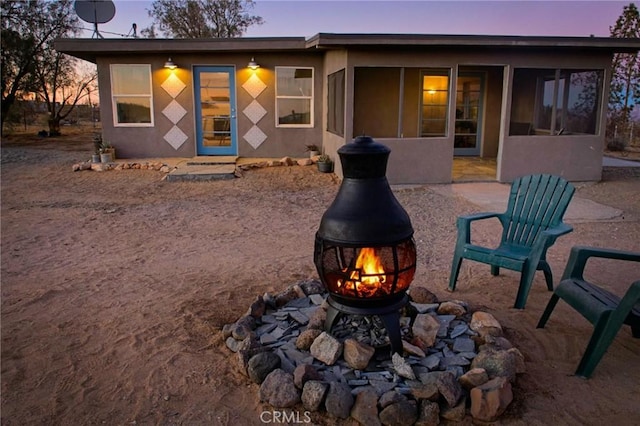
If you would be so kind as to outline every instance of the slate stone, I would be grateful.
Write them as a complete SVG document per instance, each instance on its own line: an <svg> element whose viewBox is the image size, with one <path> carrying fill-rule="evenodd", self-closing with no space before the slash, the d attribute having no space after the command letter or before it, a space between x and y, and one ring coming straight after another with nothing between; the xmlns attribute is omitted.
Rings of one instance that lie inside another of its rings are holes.
<svg viewBox="0 0 640 426"><path fill-rule="evenodd" d="M369 379L369 383L376 391L378 395L382 395L387 392L390 391L396 387L396 383L384 380L375 380Z"/></svg>
<svg viewBox="0 0 640 426"><path fill-rule="evenodd" d="M259 393L260 397L260 401L267 402L274 408L283 408L292 407L301 401L300 392L295 386L292 375L280 369L276 369L269 374L261 384Z"/></svg>
<svg viewBox="0 0 640 426"><path fill-rule="evenodd" d="M310 380L305 383L303 388L301 400L304 407L308 410L313 412L318 411L324 402L324 399L328 389L328 385L319 381Z"/></svg>
<svg viewBox="0 0 640 426"><path fill-rule="evenodd" d="M453 348L452 348L454 352L475 352L475 342L471 339L467 337L459 337L454 340Z"/></svg>
<svg viewBox="0 0 640 426"><path fill-rule="evenodd" d="M411 302L411 306L417 311L417 313L423 314L431 312L436 312L439 306L439 304L438 303L430 304L423 304Z"/></svg>
<svg viewBox="0 0 640 426"><path fill-rule="evenodd" d="M441 363L443 357L439 354L433 354L428 356L421 360L421 364L430 370L434 370L438 368Z"/></svg>
<svg viewBox="0 0 640 426"><path fill-rule="evenodd" d="M281 361L279 356L272 352L262 352L250 357L247 368L247 373L250 379L254 381L255 383L260 384L264 381L268 374L280 367Z"/></svg>
<svg viewBox="0 0 640 426"><path fill-rule="evenodd" d="M323 294L326 290L322 282L316 279L304 281L298 284L301 288L307 296L318 294Z"/></svg>
<svg viewBox="0 0 640 426"><path fill-rule="evenodd" d="M321 306L325 299L321 294L311 294L310 293L309 298L314 305L316 305Z"/></svg>
<svg viewBox="0 0 640 426"><path fill-rule="evenodd" d="M354 399L351 394L351 390L349 386L343 383L335 382L331 382L329 385L329 389L326 396L325 403L326 411L331 415L338 418L345 419L349 417L352 408L354 404Z"/></svg>
<svg viewBox="0 0 640 426"><path fill-rule="evenodd" d="M461 385L458 382L455 375L447 370L442 372L431 372L420 376L420 381L424 384L428 384L432 383L436 385L440 394L446 401L448 406L452 406L456 405L463 392Z"/></svg>
<svg viewBox="0 0 640 426"><path fill-rule="evenodd" d="M460 324L455 326L454 326L450 333L450 338L454 339L466 333L469 329L468 325L464 324Z"/></svg>
<svg viewBox="0 0 640 426"><path fill-rule="evenodd" d="M402 342L403 350L408 353L412 355L414 355L421 358L425 357L426 355L424 351L418 347L404 340L402 340ZM415 361L418 362L420 361Z"/></svg>
<svg viewBox="0 0 640 426"><path fill-rule="evenodd" d="M440 417L446 420L453 422L462 422L466 415L466 398L467 397L463 396L458 404L452 407L443 407L440 411Z"/></svg>

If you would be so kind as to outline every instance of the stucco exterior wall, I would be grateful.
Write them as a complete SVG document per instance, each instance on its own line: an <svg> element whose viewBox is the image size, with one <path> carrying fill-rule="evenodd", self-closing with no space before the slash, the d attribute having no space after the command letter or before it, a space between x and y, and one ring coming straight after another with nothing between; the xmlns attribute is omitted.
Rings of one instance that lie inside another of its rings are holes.
<svg viewBox="0 0 640 426"><path fill-rule="evenodd" d="M243 53L227 54L218 53L214 55L173 55L172 59L179 67L173 71L163 68L166 58L155 55L101 57L97 62L99 70L101 94L101 117L103 125L103 138L114 144L119 158L146 157L191 157L196 155L196 128L194 106L193 66L235 66L237 133L238 155L248 157L279 157L286 156L305 157L305 145L313 143L320 145L322 141L323 115L323 56L316 53L277 54L262 53L255 58L261 67L255 71L246 68L250 57ZM114 127L111 99L111 88L109 64L150 64L152 72L154 123L152 127ZM314 67L314 126L310 128L276 128L275 93L275 66ZM172 73L187 86L175 99L188 113L176 124L188 139L176 150L162 138L173 127L173 123L161 112L174 99L160 86ZM262 80L266 87L256 99L267 112L256 125L268 136L256 150L242 137L254 125L242 112L254 99L241 87L254 72Z"/></svg>

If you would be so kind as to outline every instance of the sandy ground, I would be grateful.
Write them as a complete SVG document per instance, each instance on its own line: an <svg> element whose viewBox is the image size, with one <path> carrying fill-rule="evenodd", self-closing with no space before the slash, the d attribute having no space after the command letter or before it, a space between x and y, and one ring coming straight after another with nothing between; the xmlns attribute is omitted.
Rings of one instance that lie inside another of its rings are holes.
<svg viewBox="0 0 640 426"><path fill-rule="evenodd" d="M254 170L233 181L174 183L162 181L160 172L137 170L72 173L71 165L90 156L90 137L74 139L37 140L19 146L5 137L2 149L1 261L2 425L48 424L109 424L258 425L265 406L258 401L258 388L234 368L221 338L221 326L240 317L255 296L278 291L304 278L317 277L312 261L314 231L339 186L332 176L318 173L314 168L291 167ZM640 339L632 339L628 327L621 331L589 381L572 376L591 332L590 324L561 302L544 330L534 328L549 297L541 274L536 277L525 311L513 310L518 276L508 271L494 278L485 265L464 261L456 293L445 292L454 244L456 215L479 211L479 207L459 198L439 194L428 186L397 191L397 197L411 215L419 252L419 264L414 286L425 286L444 300L457 298L493 313L505 327L507 337L525 354L527 372L517 379L515 400L501 419L500 424L634 424L640 412ZM624 220L573 224L576 231L560 239L548 252L552 268L559 278L571 246L576 244L640 249L640 174L639 170L606 170L602 183L577 185L580 196L624 210ZM638 267L616 263L594 263L588 270L589 276L621 295L638 275ZM491 243L498 231L497 223L488 223L474 232L478 242ZM315 423L332 424L315 416Z"/></svg>

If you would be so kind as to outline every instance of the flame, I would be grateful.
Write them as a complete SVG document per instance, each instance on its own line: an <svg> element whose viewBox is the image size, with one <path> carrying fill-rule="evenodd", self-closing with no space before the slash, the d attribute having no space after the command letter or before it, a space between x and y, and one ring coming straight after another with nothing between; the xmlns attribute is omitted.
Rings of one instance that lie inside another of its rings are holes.
<svg viewBox="0 0 640 426"><path fill-rule="evenodd" d="M366 297L377 296L381 291L384 292L383 285L386 281L385 271L380 258L378 257L374 248L362 248L356 260L355 269L351 271L349 278L346 282L338 279L337 286L345 291ZM347 268L342 271L347 273Z"/></svg>

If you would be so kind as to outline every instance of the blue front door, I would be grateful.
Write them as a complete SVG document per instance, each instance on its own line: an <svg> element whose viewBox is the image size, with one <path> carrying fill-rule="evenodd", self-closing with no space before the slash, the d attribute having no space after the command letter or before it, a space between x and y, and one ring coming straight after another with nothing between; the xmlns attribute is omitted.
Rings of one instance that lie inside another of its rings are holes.
<svg viewBox="0 0 640 426"><path fill-rule="evenodd" d="M237 155L237 134L235 88L235 71L233 66L196 66L194 70L195 104L197 148L197 155L201 156L216 155Z"/></svg>

